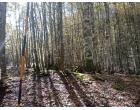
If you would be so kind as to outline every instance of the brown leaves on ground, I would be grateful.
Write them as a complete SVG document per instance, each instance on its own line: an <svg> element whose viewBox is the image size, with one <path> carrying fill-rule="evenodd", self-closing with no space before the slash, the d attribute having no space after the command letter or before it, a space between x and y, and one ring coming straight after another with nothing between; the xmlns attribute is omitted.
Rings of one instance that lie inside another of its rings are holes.
<svg viewBox="0 0 140 110"><path fill-rule="evenodd" d="M135 76L129 75L125 75L117 74L113 75L103 74L95 74L93 75L89 74L90 80L84 81L86 84L85 86L87 90L92 97L94 97L100 107L102 105L111 106L140 106L140 77L136 75ZM105 104L102 104L102 97L105 101Z"/></svg>
<svg viewBox="0 0 140 110"><path fill-rule="evenodd" d="M28 75L26 75L24 82L23 80L21 106L48 106L52 107L59 106L93 106L91 107L98 106L140 106L140 77L137 76L116 74L112 75L104 74L94 74L72 73L67 73L58 72L50 70L47 74L49 75L44 76L39 76L33 75L33 71L29 71ZM3 99L3 101L0 106L17 106L18 92L19 81L19 77L14 76L10 75L9 79L7 81L8 89L6 89L6 94Z"/></svg>

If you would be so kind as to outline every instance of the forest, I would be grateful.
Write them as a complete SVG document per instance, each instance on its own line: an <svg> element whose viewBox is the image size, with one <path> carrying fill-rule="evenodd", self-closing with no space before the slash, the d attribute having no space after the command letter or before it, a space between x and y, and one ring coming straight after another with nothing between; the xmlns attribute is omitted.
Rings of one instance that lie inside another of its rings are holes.
<svg viewBox="0 0 140 110"><path fill-rule="evenodd" d="M82 106L91 107L106 107L119 106L140 107L140 3L130 2L54 2L29 2L25 3L15 2L0 2L0 106L3 107L7 106L12 107L22 106L23 107L84 107Z"/></svg>

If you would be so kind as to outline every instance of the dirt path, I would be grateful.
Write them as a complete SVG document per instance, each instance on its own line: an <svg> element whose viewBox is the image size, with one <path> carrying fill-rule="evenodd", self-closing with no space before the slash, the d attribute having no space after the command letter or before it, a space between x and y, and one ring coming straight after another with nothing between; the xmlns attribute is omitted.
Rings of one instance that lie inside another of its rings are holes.
<svg viewBox="0 0 140 110"><path fill-rule="evenodd" d="M102 81L90 80L81 82L75 74L65 73L57 72L50 70L46 76L38 77L30 73L29 74L25 79L23 82L22 91L22 95L21 106L28 107L36 106L38 107L42 106L47 107L70 107L77 106L75 107L82 106L86 106L90 107L99 106L135 106L134 101L137 97L133 95L128 92L122 91L118 91L112 88L111 83L107 81ZM10 77L7 82L8 86L8 89L6 90L6 94L3 99L3 101L0 106L8 106L13 107L17 106L18 93L19 81L19 77Z"/></svg>

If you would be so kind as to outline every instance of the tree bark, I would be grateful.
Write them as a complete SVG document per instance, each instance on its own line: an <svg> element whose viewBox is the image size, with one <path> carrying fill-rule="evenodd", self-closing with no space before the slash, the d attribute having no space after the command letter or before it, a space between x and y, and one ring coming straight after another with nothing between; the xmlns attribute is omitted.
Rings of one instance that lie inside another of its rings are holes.
<svg viewBox="0 0 140 110"><path fill-rule="evenodd" d="M6 77L6 66L5 51L5 32L6 18L6 3L0 3L0 66L2 79L5 75Z"/></svg>

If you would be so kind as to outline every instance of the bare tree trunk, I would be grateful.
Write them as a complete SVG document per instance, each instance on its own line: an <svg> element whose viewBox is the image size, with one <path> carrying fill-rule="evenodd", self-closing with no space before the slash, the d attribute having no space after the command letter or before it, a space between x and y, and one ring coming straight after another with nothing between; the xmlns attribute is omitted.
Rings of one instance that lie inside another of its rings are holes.
<svg viewBox="0 0 140 110"><path fill-rule="evenodd" d="M0 66L2 79L5 75L6 77L6 67L5 52L5 32L6 18L6 3L1 3L0 1Z"/></svg>
<svg viewBox="0 0 140 110"><path fill-rule="evenodd" d="M35 27L34 23L35 24L34 16L33 13L34 15L33 9L34 11L33 4L32 2L31 5L31 24L32 22L31 26L32 24L32 29L33 39L34 45L33 50L35 58L36 66L36 72L39 72L40 71L39 66L39 64L37 52L36 48L37 49L36 44L36 40Z"/></svg>
<svg viewBox="0 0 140 110"><path fill-rule="evenodd" d="M58 65L59 63L59 69L62 70L64 69L64 51L63 38L63 24L62 11L62 3L60 2L58 2L57 7L57 29L58 37L59 51L59 60Z"/></svg>
<svg viewBox="0 0 140 110"><path fill-rule="evenodd" d="M50 30L51 44L51 65L54 65L54 58L53 60L54 56L54 46L53 39L54 41L53 36L53 31L52 18L52 3L49 3L49 26Z"/></svg>
<svg viewBox="0 0 140 110"><path fill-rule="evenodd" d="M91 71L91 66L93 65L92 62L92 54L91 47L92 41L91 43L92 39L92 28L91 24L92 26L91 21L91 17L90 19L91 15L91 11L90 11L92 3L90 3L86 2L88 3L83 3L83 30L84 44L84 54L85 62L85 66L88 71Z"/></svg>

